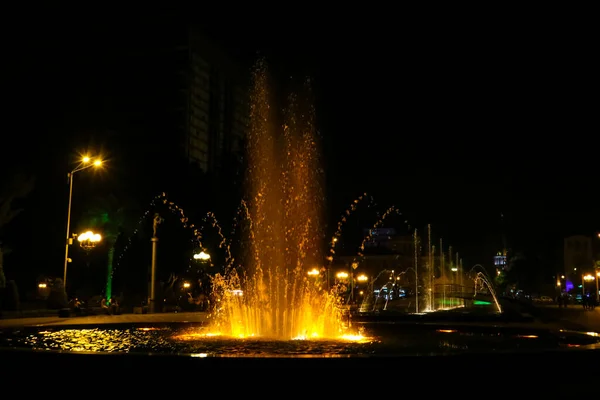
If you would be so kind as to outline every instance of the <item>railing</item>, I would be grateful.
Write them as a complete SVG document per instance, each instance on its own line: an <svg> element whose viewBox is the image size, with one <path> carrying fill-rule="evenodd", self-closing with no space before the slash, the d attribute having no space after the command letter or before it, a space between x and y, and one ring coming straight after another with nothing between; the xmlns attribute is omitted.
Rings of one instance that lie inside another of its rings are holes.
<svg viewBox="0 0 600 400"><path fill-rule="evenodd" d="M486 290L479 290L475 291L474 285L464 286L466 285L450 284L439 284L434 286L434 294L436 298L443 296L447 297L468 298L481 295L486 297L491 296L493 295Z"/></svg>

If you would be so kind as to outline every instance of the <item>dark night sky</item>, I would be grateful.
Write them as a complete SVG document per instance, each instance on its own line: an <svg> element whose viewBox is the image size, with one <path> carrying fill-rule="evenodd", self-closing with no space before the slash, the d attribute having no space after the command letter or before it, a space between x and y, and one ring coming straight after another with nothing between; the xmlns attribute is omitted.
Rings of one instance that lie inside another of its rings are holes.
<svg viewBox="0 0 600 400"><path fill-rule="evenodd" d="M427 17L357 23L358 15L338 17L335 23L310 20L244 24L215 22L206 28L238 57L266 56L277 73L283 76L311 76L315 85L319 123L324 143L328 181L337 196L335 206L338 210L365 190L383 205L396 204L417 227L428 223L463 246L479 247L484 236L498 232L500 214L504 212L515 241L535 243L543 248L565 233L600 229L600 205L597 174L598 156L594 146L597 129L595 102L597 83L596 62L585 33L559 27L553 30L528 24L526 29L517 24L464 21ZM58 42L71 32L71 49L85 48L87 34L97 28L99 18L63 19L58 22L35 18L30 26L5 37L9 60L4 78L9 80L10 130L20 132L22 154L38 148L38 155L49 151L62 160L67 145L49 137L57 129L65 104L87 100L66 98L72 87L85 87L90 78L64 72L73 66L62 54L77 58L78 50L55 53L55 49L69 47ZM66 163L48 168L60 177ZM29 135L39 136L39 146L33 145ZM101 26L110 26L112 19L102 19ZM32 168L43 168L32 161Z"/></svg>

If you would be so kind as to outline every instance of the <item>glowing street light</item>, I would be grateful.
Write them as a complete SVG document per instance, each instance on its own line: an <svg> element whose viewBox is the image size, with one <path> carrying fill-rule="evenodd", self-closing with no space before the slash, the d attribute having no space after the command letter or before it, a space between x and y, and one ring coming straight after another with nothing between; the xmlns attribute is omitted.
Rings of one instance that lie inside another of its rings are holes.
<svg viewBox="0 0 600 400"><path fill-rule="evenodd" d="M47 298L50 292L50 286L45 282L41 282L37 284L38 289L38 293L41 297L46 298Z"/></svg>
<svg viewBox="0 0 600 400"><path fill-rule="evenodd" d="M63 284L66 290L67 266L68 268L69 257L68 259L69 246L72 242L70 235L71 204L72 204L73 181L73 177L76 172L82 171L87 169L91 167L100 167L102 164L102 160L98 158L93 159L87 155L82 157L81 162L75 169L68 173L69 186L68 207L67 219L66 236L65 250L64 265Z"/></svg>
<svg viewBox="0 0 600 400"><path fill-rule="evenodd" d="M355 279L360 282L364 282L368 281L368 277L366 275L362 274L360 275Z"/></svg>
<svg viewBox="0 0 600 400"><path fill-rule="evenodd" d="M193 257L195 260L199 260L204 261L210 260L211 257L210 254L203 252L205 251L200 251L202 252L193 255Z"/></svg>
<svg viewBox="0 0 600 400"><path fill-rule="evenodd" d="M582 296L586 295L585 294L585 282L589 282L597 279L592 275L591 274L587 274L582 276L582 286L581 284L582 290ZM598 297L598 290L596 290L596 297Z"/></svg>
<svg viewBox="0 0 600 400"><path fill-rule="evenodd" d="M349 275L348 274L347 272L342 272L344 271L337 273L336 277L339 279L347 279Z"/></svg>
<svg viewBox="0 0 600 400"><path fill-rule="evenodd" d="M77 240L80 242L80 246L86 250L89 250L93 248L102 240L102 236L99 234L95 233L91 231L87 231L87 232L81 234L77 236Z"/></svg>
<svg viewBox="0 0 600 400"><path fill-rule="evenodd" d="M320 274L318 269L314 268L306 273L309 274L307 275L314 277L319 276L319 274Z"/></svg>

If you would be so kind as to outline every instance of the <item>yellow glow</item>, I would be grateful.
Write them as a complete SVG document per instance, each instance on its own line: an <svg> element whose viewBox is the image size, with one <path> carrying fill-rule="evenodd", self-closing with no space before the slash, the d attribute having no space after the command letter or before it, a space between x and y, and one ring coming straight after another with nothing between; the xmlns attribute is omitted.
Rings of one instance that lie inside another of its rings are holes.
<svg viewBox="0 0 600 400"><path fill-rule="evenodd" d="M94 161L94 166L98 166L102 165L102 160L98 160L100 159Z"/></svg>
<svg viewBox="0 0 600 400"><path fill-rule="evenodd" d="M40 288L46 288L47 286L47 284L45 283L39 283L38 286Z"/></svg>
<svg viewBox="0 0 600 400"><path fill-rule="evenodd" d="M194 253L193 258L197 260L200 260L205 261L210 259L211 258L210 254L206 253L203 251L199 252L201 253L195 254Z"/></svg>
<svg viewBox="0 0 600 400"><path fill-rule="evenodd" d="M341 335L340 339L355 342L362 343L371 341L372 339L359 334L353 335L351 334Z"/></svg>
<svg viewBox="0 0 600 400"><path fill-rule="evenodd" d="M226 337L232 339L245 339L254 337L256 336L252 334L248 335L239 334L235 335L225 335L220 332L196 332L192 333L188 333L175 336L173 338L177 340L184 340L182 341L193 340L206 339L218 337Z"/></svg>
<svg viewBox="0 0 600 400"><path fill-rule="evenodd" d="M303 340L318 339L319 337L319 335L315 332L314 332L309 336L302 335L292 338L292 340Z"/></svg>
<svg viewBox="0 0 600 400"><path fill-rule="evenodd" d="M184 288L189 288L191 286L190 283L186 282L184 282L183 285Z"/></svg>
<svg viewBox="0 0 600 400"><path fill-rule="evenodd" d="M590 281L596 279L590 274L585 275L583 278L585 281Z"/></svg>
<svg viewBox="0 0 600 400"><path fill-rule="evenodd" d="M284 125L282 133L272 129L277 125L271 116L275 107L271 104L266 71L259 67L254 74L252 93L253 100L248 124L249 138L247 149L248 172L247 187L241 210L248 222L247 229L243 229L244 255L240 254L244 269L231 268L213 277L213 293L218 311L211 323L214 331L222 332L229 337L247 337L253 335L258 337L286 340L296 337L336 338L345 331L341 296L333 290L324 290L319 279L309 279L306 275L308 271L322 262L322 189L316 131L312 125L311 115L296 115L299 127ZM244 296L233 296L231 290L243 290ZM331 261L333 252L326 258Z"/></svg>
<svg viewBox="0 0 600 400"><path fill-rule="evenodd" d="M368 280L368 277L367 276L363 274L364 275L360 275L355 279L360 282L364 282Z"/></svg>
<svg viewBox="0 0 600 400"><path fill-rule="evenodd" d="M82 156L82 161L83 163L87 163L90 162L90 157L88 156L84 156L83 158Z"/></svg>
<svg viewBox="0 0 600 400"><path fill-rule="evenodd" d="M225 335L220 332L195 332L191 333L186 333L172 337L175 339L185 341L207 339L218 337L226 337L230 339L241 339L256 338L258 335L250 334L245 334ZM360 343L371 342L373 338L357 333L355 334L346 334L331 338L331 339L336 340L348 341ZM318 333L314 332L306 335L299 335L290 339L295 341L300 340L316 340L327 339L326 337L322 337ZM142 328L144 331L149 328Z"/></svg>
<svg viewBox="0 0 600 400"><path fill-rule="evenodd" d="M348 273L346 272L341 272L337 273L336 277L339 279L344 279L348 278Z"/></svg>
<svg viewBox="0 0 600 400"><path fill-rule="evenodd" d="M77 238L79 242L90 241L88 242L96 243L101 241L102 240L102 236L100 234L96 234L91 231L87 231L87 232L80 234Z"/></svg>
<svg viewBox="0 0 600 400"><path fill-rule="evenodd" d="M318 269L314 268L306 273L310 276L318 276L319 274L319 273Z"/></svg>

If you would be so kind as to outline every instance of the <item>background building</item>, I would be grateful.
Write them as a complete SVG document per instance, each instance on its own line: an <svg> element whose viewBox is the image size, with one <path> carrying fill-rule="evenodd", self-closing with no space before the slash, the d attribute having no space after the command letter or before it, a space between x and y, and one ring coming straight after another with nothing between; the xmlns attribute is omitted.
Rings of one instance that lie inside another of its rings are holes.
<svg viewBox="0 0 600 400"><path fill-rule="evenodd" d="M185 74L184 87L186 110L184 130L184 149L187 160L205 172L218 173L222 168L224 163L236 156L241 154L242 146L248 121L248 87L245 77L250 71L244 71L215 46L205 37L196 30L190 29L187 33L187 44L179 49L188 53L182 68Z"/></svg>
<svg viewBox="0 0 600 400"><path fill-rule="evenodd" d="M592 237L581 235L574 236L571 236L564 239L564 270L567 275L577 275L582 273L587 269L593 268L594 263L592 241Z"/></svg>

